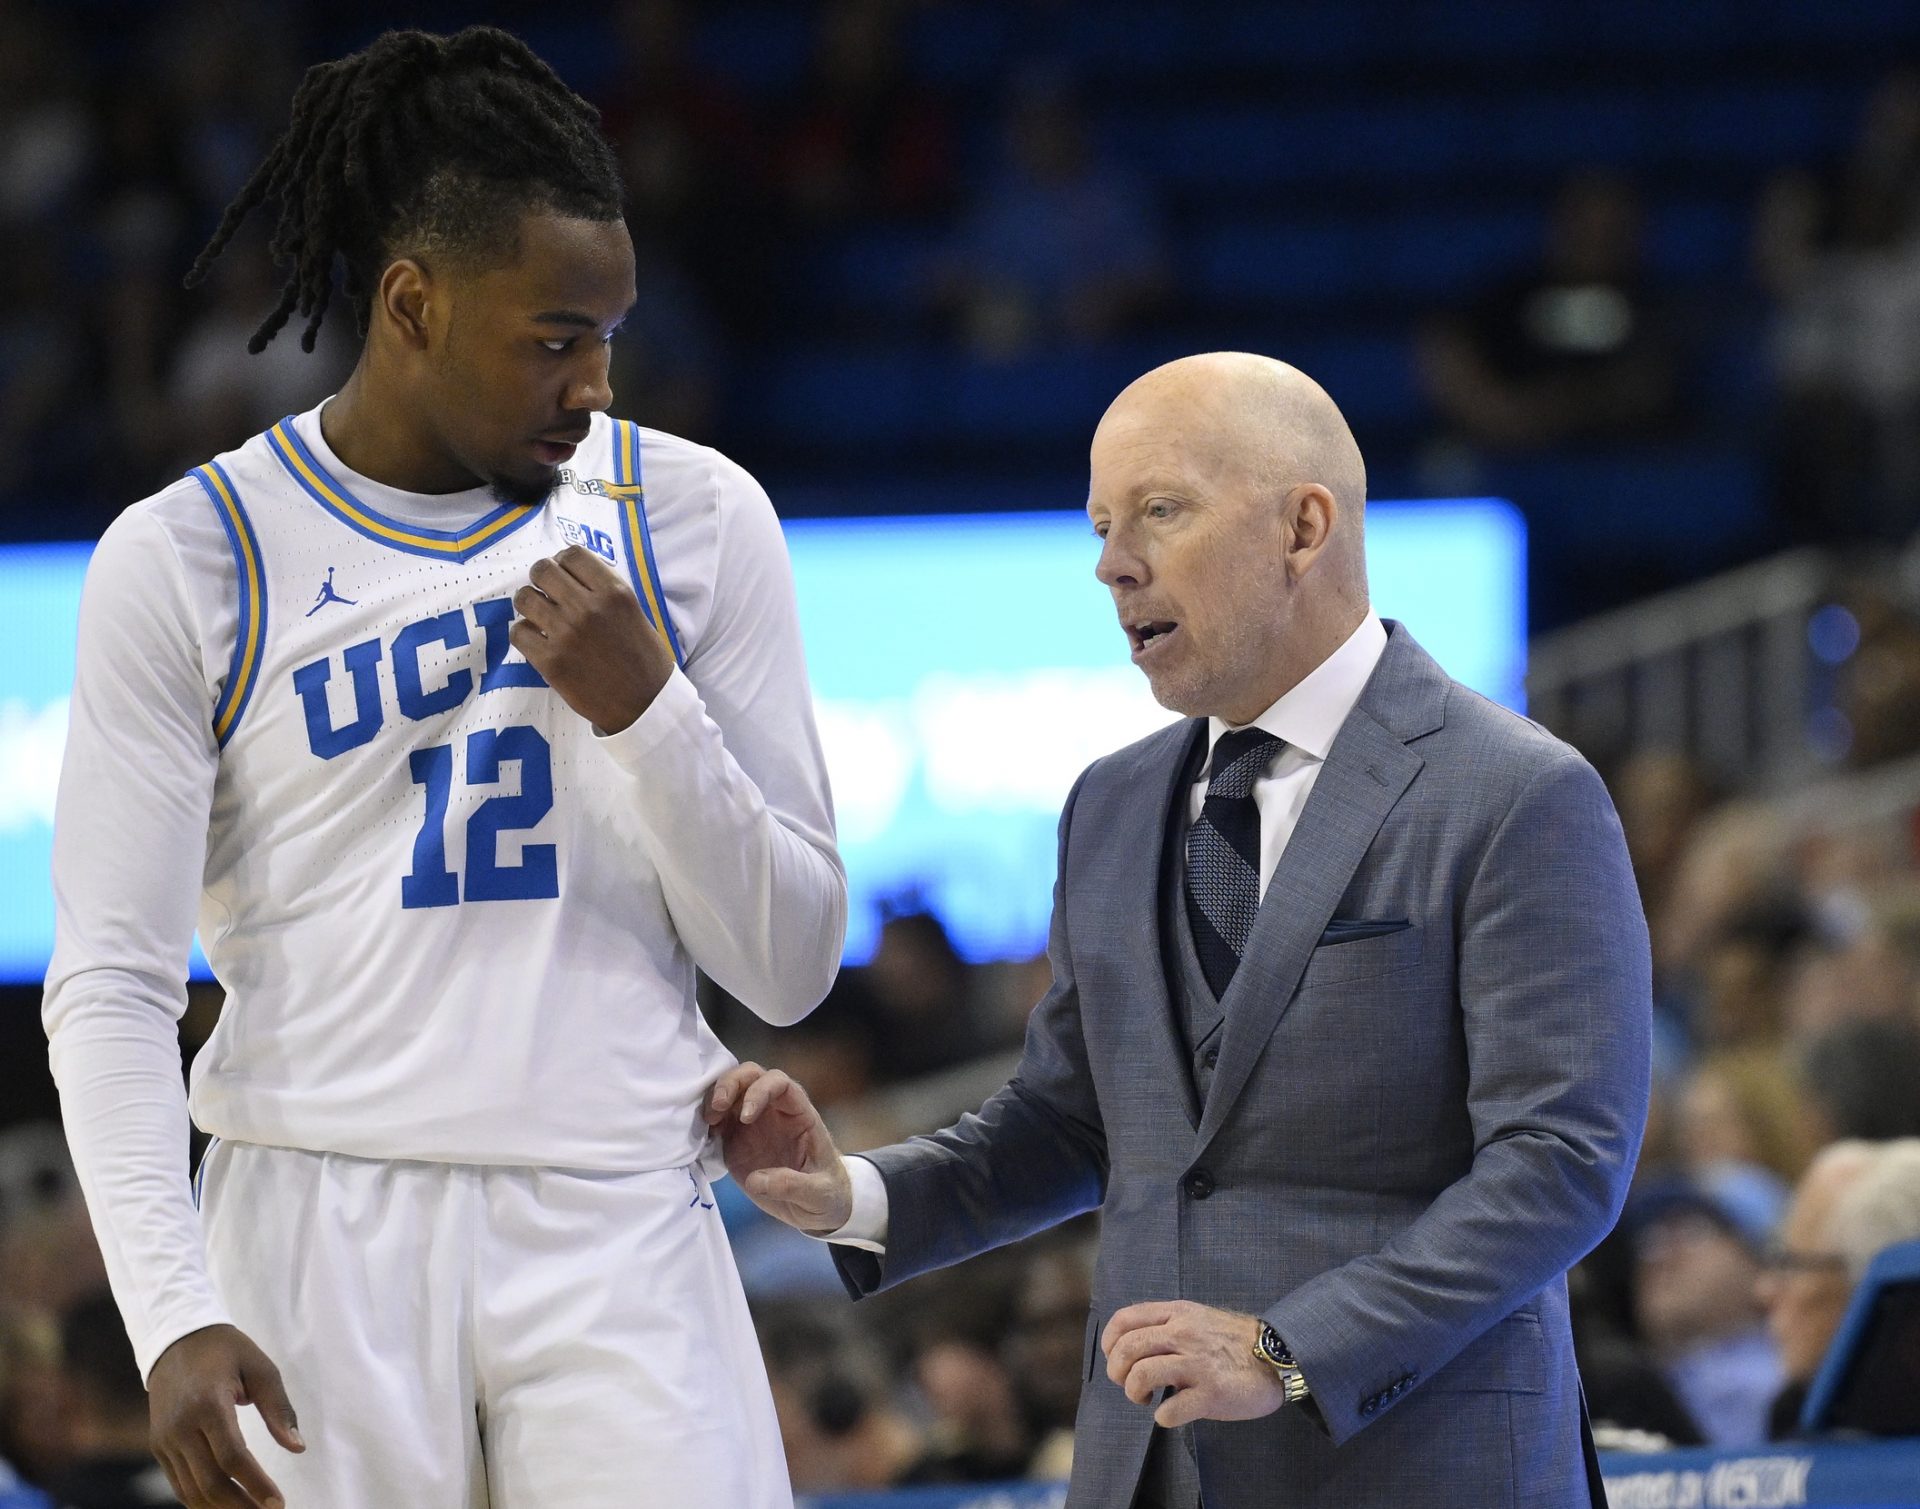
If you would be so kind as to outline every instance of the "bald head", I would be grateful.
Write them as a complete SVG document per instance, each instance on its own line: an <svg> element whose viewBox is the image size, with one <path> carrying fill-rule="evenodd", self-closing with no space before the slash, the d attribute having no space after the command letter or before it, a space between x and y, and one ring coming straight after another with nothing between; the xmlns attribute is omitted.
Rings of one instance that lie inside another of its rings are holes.
<svg viewBox="0 0 1920 1509"><path fill-rule="evenodd" d="M1115 422L1178 426L1221 462L1272 488L1313 482L1328 488L1340 510L1340 527L1358 539L1366 493L1365 469L1360 451L1340 410L1323 388L1300 370L1273 358L1242 352L1213 352L1181 358L1150 371L1126 387L1110 407L1101 428Z"/></svg>
<svg viewBox="0 0 1920 1509"><path fill-rule="evenodd" d="M1338 407L1318 384L1286 363L1248 353L1216 352L1182 358L1134 380L1113 402L1095 432L1088 514L1107 545L1097 573L1110 590L1158 699L1178 711L1245 721L1264 709L1342 644L1368 612L1363 523L1367 479L1359 450Z"/></svg>

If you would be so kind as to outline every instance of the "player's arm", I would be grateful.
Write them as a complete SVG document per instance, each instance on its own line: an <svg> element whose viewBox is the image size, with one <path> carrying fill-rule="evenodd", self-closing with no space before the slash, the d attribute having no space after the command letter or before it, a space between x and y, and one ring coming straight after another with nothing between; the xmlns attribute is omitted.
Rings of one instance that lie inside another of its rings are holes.
<svg viewBox="0 0 1920 1509"><path fill-rule="evenodd" d="M195 1412L178 1427L194 1444L194 1460L166 1463L188 1503L241 1503L235 1479L263 1504L272 1486L241 1445L232 1412L236 1398L285 1408L271 1365L232 1326L209 1278L187 1174L188 1120L177 1033L218 759L192 592L178 555L152 512L135 509L111 527L95 552L83 596L75 683L56 811L54 854L56 941L42 1008L67 1136L112 1287L156 1404L156 1446L167 1459L164 1408ZM228 1393L163 1388L161 1358L176 1362L185 1337L202 1358L195 1374L232 1375Z"/></svg>
<svg viewBox="0 0 1920 1509"><path fill-rule="evenodd" d="M535 567L530 591L520 593L513 641L570 705L608 732L600 747L633 778L629 787L676 929L700 968L764 1019L779 1026L801 1019L824 996L838 968L846 927L847 885L835 845L831 798L803 658L794 588L783 536L767 496L744 470L716 456L718 547L712 611L683 673L651 630L629 665L582 671L601 656L596 644L619 642L640 608L617 575L589 552L576 549ZM594 620L604 625L593 644L579 630Z"/></svg>

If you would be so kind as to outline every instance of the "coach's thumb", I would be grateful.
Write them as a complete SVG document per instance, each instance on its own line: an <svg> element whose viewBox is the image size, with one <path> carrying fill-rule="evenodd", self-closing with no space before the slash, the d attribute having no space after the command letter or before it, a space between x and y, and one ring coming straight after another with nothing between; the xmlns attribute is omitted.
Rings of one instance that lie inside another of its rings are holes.
<svg viewBox="0 0 1920 1509"><path fill-rule="evenodd" d="M249 1395L275 1441L288 1451L298 1453L307 1449L298 1427L297 1417L277 1369L269 1362L262 1368L250 1369L245 1379Z"/></svg>

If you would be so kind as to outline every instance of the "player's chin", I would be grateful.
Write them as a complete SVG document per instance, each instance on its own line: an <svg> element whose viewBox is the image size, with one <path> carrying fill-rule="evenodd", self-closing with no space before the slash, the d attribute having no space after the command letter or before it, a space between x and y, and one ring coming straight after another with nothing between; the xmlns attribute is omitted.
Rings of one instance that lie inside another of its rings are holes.
<svg viewBox="0 0 1920 1509"><path fill-rule="evenodd" d="M494 497L507 504L518 506L536 506L543 503L558 481L559 466L527 461L511 469L497 470L489 480L489 488Z"/></svg>

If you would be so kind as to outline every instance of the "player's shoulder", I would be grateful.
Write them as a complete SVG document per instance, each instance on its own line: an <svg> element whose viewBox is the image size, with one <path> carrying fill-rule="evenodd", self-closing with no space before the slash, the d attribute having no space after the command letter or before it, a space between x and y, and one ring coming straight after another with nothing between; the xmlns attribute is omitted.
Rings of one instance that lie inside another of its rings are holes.
<svg viewBox="0 0 1920 1509"><path fill-rule="evenodd" d="M639 462L635 473L642 484L649 517L661 522L690 515L715 520L744 513L772 519L773 510L764 488L747 468L715 447L631 422L609 420L615 447L624 443L618 431L630 430L635 438Z"/></svg>

